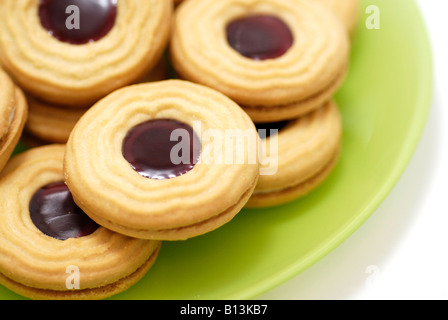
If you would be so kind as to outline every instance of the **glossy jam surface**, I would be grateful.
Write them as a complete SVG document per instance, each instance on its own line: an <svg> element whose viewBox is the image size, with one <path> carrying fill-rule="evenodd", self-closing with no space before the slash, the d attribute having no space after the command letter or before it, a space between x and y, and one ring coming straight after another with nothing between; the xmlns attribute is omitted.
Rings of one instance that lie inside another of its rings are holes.
<svg viewBox="0 0 448 320"><path fill-rule="evenodd" d="M176 120L168 119L158 119L145 122L131 129L128 133L123 143L122 153L124 157L131 165L134 170L144 177L148 178L161 180L174 178L182 175L192 170L199 159L201 148L200 140L189 125L183 123Z"/></svg>
<svg viewBox="0 0 448 320"><path fill-rule="evenodd" d="M56 182L43 187L34 194L30 202L29 207L31 219L36 227L48 236L61 240L86 236L94 232L100 226L92 220L76 205L68 188L63 182Z"/></svg>
<svg viewBox="0 0 448 320"><path fill-rule="evenodd" d="M99 40L108 34L115 23L117 12L117 0L40 0L39 11L39 15L42 26L49 31L52 36L61 41L73 44L84 44L90 42Z"/></svg>
<svg viewBox="0 0 448 320"><path fill-rule="evenodd" d="M265 15L254 15L241 18L233 21L228 25L226 30L227 34L227 38L229 45L243 56L256 60L274 59L280 57L287 52L294 42L293 35L287 24L275 16Z"/></svg>
<svg viewBox="0 0 448 320"><path fill-rule="evenodd" d="M257 123L255 124L259 135L261 139L264 139L271 136L272 135L277 134L284 128L288 125L289 121L280 121L282 122L262 123Z"/></svg>

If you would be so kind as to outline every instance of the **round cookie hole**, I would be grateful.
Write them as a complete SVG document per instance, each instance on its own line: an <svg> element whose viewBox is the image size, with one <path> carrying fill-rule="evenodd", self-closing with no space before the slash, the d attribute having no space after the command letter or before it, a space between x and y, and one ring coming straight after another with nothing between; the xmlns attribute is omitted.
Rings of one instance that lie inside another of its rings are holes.
<svg viewBox="0 0 448 320"><path fill-rule="evenodd" d="M70 238L77 238L89 235L98 229L99 225L89 218L75 203L71 193L65 183L61 182L56 182L47 185L36 191L30 201L29 208L31 220L38 229L48 236L52 237L59 240L66 240Z"/></svg>
<svg viewBox="0 0 448 320"><path fill-rule="evenodd" d="M279 58L287 52L293 44L294 38L290 28L283 20L275 16L258 14L242 17L232 21L227 25L226 30L228 44L235 50L245 57L255 60L262 60Z"/></svg>
<svg viewBox="0 0 448 320"><path fill-rule="evenodd" d="M39 7L39 17L42 25L52 36L61 41L72 44L85 44L91 42L97 41L106 36L115 24L117 13L117 0L40 0Z"/></svg>
<svg viewBox="0 0 448 320"><path fill-rule="evenodd" d="M170 119L158 119L147 121L136 126L129 131L123 142L122 152L124 157L135 171L145 178L160 180L175 178L185 174L192 170L199 160L201 149L201 142L191 126L176 120Z"/></svg>
<svg viewBox="0 0 448 320"><path fill-rule="evenodd" d="M272 135L277 134L287 126L291 121L286 120L284 121L277 122L263 123L255 123L256 128L258 132L260 138L263 139L269 138Z"/></svg>

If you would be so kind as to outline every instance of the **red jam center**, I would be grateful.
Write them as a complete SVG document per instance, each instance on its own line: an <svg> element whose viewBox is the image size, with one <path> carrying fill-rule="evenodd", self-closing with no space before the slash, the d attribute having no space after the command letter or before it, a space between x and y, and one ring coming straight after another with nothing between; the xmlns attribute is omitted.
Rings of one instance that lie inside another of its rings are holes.
<svg viewBox="0 0 448 320"><path fill-rule="evenodd" d="M255 124L258 131L258 133L261 139L264 139L269 137L272 135L278 134L284 127L286 127L289 122L290 121L280 121L282 122L262 123L257 123Z"/></svg>
<svg viewBox="0 0 448 320"><path fill-rule="evenodd" d="M286 53L293 43L294 39L291 31L284 21L274 16L266 15L254 15L245 17L232 21L227 27L227 38L229 45L243 56L256 60L274 59L279 57Z"/></svg>
<svg viewBox="0 0 448 320"><path fill-rule="evenodd" d="M86 236L94 232L99 226L92 220L76 205L68 188L62 181L45 186L37 191L33 196L30 202L29 207L31 219L35 226L45 234L51 237L61 240Z"/></svg>
<svg viewBox="0 0 448 320"><path fill-rule="evenodd" d="M174 178L182 175L192 170L199 159L201 148L200 140L189 125L170 119L159 119L145 122L135 127L129 131L123 143L122 153L124 157L131 165L134 170L144 177L148 178L161 180Z"/></svg>
<svg viewBox="0 0 448 320"><path fill-rule="evenodd" d="M49 31L52 36L63 42L74 44L84 44L92 41L96 41L107 35L114 25L117 13L117 0L40 0L39 15L42 26Z"/></svg>

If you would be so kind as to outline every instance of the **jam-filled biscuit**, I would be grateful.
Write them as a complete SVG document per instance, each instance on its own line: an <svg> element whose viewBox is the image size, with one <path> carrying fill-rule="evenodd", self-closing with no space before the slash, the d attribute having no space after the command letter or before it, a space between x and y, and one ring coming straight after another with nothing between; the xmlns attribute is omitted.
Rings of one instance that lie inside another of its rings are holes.
<svg viewBox="0 0 448 320"><path fill-rule="evenodd" d="M274 174L261 175L253 194L245 207L266 207L283 204L289 202L307 194L321 184L328 176L336 164L339 157L341 145L341 134L342 126L340 114L335 102L328 102L321 108L295 120L269 124L262 124L258 126L261 136L264 140L264 156L270 161L260 165L262 169L272 165L271 161L276 161L277 169ZM279 134L269 135L272 129L277 129Z"/></svg>
<svg viewBox="0 0 448 320"><path fill-rule="evenodd" d="M339 17L349 33L352 33L356 26L358 21L359 16L360 0L318 0L318 1L332 9L335 14Z"/></svg>
<svg viewBox="0 0 448 320"><path fill-rule="evenodd" d="M258 150L258 136L254 124L238 105L222 94L208 87L180 80L169 80L131 86L116 91L95 104L77 123L68 140L64 166L66 181L77 204L94 220L108 228L134 237L165 240L178 240L190 238L216 229L231 220L242 208L250 196L257 182L259 173Z"/></svg>
<svg viewBox="0 0 448 320"><path fill-rule="evenodd" d="M3 169L17 144L19 140L27 118L28 109L27 102L23 93L20 88L17 87L6 73L0 69L0 171Z"/></svg>
<svg viewBox="0 0 448 320"><path fill-rule="evenodd" d="M255 122L269 122L293 119L317 108L327 101L339 87L345 76L349 59L349 41L347 32L335 14L320 4L307 0L229 0L225 1L189 0L182 4L176 11L171 46L171 55L174 66L181 78L209 86L225 94L241 105Z"/></svg>
<svg viewBox="0 0 448 320"><path fill-rule="evenodd" d="M52 103L71 106L89 106L105 95L116 89L134 82L153 68L161 58L169 39L173 2L164 0L40 0L0 0L0 59L4 67L24 90L37 97Z"/></svg>
<svg viewBox="0 0 448 320"><path fill-rule="evenodd" d="M0 178L0 283L19 294L32 299L102 299L126 290L144 276L156 260L161 245L160 241L136 239L116 233L98 225L80 210L73 201L70 191L64 183L62 168L65 145L50 145L29 150L11 159Z"/></svg>

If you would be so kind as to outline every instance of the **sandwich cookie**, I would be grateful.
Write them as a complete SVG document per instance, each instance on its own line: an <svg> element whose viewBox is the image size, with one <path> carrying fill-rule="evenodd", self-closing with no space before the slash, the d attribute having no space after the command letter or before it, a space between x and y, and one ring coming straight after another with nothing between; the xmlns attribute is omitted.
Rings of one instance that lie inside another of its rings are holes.
<svg viewBox="0 0 448 320"><path fill-rule="evenodd" d="M253 194L245 207L257 208L274 206L290 202L307 194L319 186L329 175L337 163L340 155L342 126L340 113L335 103L331 101L320 108L306 115L295 120L278 123L261 124L257 126L261 136L264 140L264 145L263 155L268 159L278 159L277 171L273 174L261 175ZM272 129L278 130L278 134L269 135ZM262 162L261 168L268 166Z"/></svg>
<svg viewBox="0 0 448 320"><path fill-rule="evenodd" d="M170 51L174 67L181 78L209 86L223 93L242 106L255 122L270 122L294 119L316 109L329 100L344 80L348 66L350 45L347 32L335 14L328 8L314 1L300 0L232 0L224 1L190 0L182 4L176 11Z"/></svg>
<svg viewBox="0 0 448 320"><path fill-rule="evenodd" d="M65 145L52 145L28 150L11 159L0 177L0 283L14 292L32 299L70 300L79 299L103 299L124 291L141 279L155 262L161 245L161 241L144 240L128 237L101 227L84 214L80 208L74 203L69 190L63 181L62 167Z"/></svg>
<svg viewBox="0 0 448 320"><path fill-rule="evenodd" d="M246 203L255 187L259 174L258 149L258 136L254 124L238 105L222 94L208 87L180 80L168 80L159 82L135 85L118 90L101 100L85 113L75 126L68 140L64 168L66 182L78 206L96 222L112 230L138 238L166 240L181 240L207 233L229 222Z"/></svg>
<svg viewBox="0 0 448 320"><path fill-rule="evenodd" d="M78 107L88 107L107 94L118 88L133 83L154 68L162 56L169 39L173 1L147 0L128 1L124 0L6 0L0 2L0 59L2 64L24 91L50 103Z"/></svg>

